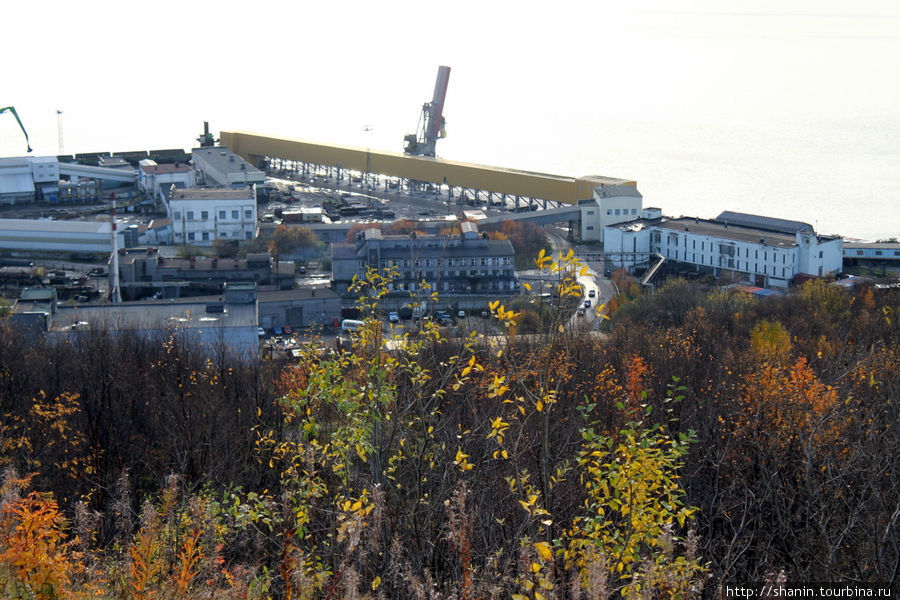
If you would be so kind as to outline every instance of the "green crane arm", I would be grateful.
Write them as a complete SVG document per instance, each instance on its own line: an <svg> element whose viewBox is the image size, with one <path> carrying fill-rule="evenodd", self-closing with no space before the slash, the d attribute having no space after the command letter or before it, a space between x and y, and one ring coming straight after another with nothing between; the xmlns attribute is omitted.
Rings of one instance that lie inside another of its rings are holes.
<svg viewBox="0 0 900 600"><path fill-rule="evenodd" d="M8 107L0 108L0 114L7 111L11 112L17 121L24 134L26 139L27 151L32 152L27 132L25 128L14 107L10 106Z"/></svg>

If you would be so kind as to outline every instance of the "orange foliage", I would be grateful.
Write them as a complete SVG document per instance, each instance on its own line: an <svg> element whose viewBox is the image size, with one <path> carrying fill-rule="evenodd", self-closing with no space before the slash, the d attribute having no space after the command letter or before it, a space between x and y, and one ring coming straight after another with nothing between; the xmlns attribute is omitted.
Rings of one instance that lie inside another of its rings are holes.
<svg viewBox="0 0 900 600"><path fill-rule="evenodd" d="M819 422L836 403L838 398L836 390L820 382L804 357L800 357L787 368L767 363L747 376L742 392L742 410L737 423L738 433L755 436L763 433L783 448L813 431ZM818 435L832 439L838 432L833 428L829 430L816 429Z"/></svg>
<svg viewBox="0 0 900 600"><path fill-rule="evenodd" d="M628 359L627 363L626 396L625 408L627 421L637 420L640 416L641 410L641 405L645 396L645 376L649 374L649 369L644 359L636 355Z"/></svg>
<svg viewBox="0 0 900 600"><path fill-rule="evenodd" d="M71 597L70 576L81 572L80 555L70 548L77 540L67 541L64 531L65 520L59 511L57 503L50 495L32 491L24 498L4 505L0 511L0 563L10 566L17 581L31 591L38 600Z"/></svg>

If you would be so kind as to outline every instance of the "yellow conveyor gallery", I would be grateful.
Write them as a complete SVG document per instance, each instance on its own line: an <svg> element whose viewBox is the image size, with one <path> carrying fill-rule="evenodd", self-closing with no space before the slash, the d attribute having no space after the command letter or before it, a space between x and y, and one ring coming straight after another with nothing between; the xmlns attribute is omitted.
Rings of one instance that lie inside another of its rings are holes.
<svg viewBox="0 0 900 600"><path fill-rule="evenodd" d="M266 157L340 168L361 173L366 172L387 176L509 195L536 198L570 204L593 197L593 189L600 185L636 185L635 181L601 176L569 177L452 161L439 158L406 155L402 153L381 151L354 147L324 144L237 131L221 131L220 142L256 166Z"/></svg>

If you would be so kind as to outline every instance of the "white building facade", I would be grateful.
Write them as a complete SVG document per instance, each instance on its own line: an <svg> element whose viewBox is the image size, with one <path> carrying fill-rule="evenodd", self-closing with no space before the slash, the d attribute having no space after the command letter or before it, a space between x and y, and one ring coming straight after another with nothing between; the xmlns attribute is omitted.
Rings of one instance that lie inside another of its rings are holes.
<svg viewBox="0 0 900 600"><path fill-rule="evenodd" d="M165 200L165 192L173 183L177 187L190 188L196 185L194 172L190 165L184 163L168 164L161 165L150 159L146 159L139 162L139 170L138 187L145 195L161 202Z"/></svg>
<svg viewBox="0 0 900 600"><path fill-rule="evenodd" d="M635 186L629 185L602 184L594 187L593 197L588 200L578 201L581 208L581 240L586 241L603 241L605 228L612 225L629 221L640 218L642 210L642 196Z"/></svg>
<svg viewBox="0 0 900 600"><path fill-rule="evenodd" d="M167 213L172 222L173 243L203 246L212 246L217 239L237 241L250 240L257 236L257 210L255 186L247 188L195 188L171 190L167 205Z"/></svg>
<svg viewBox="0 0 900 600"><path fill-rule="evenodd" d="M819 236L809 227L792 232L733 225L720 221L689 218L641 220L606 228L605 249L613 266L631 269L638 265L646 265L653 254L660 254L670 261L693 265L699 270L718 275L724 271L745 274L748 283L762 287L787 287L797 275L824 276L840 273L842 266L842 241L840 237Z"/></svg>

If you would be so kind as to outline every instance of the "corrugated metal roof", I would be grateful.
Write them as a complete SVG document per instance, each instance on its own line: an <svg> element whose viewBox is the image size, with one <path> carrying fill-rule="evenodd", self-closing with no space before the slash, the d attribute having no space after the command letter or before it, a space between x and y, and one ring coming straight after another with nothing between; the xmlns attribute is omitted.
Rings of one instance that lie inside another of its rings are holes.
<svg viewBox="0 0 900 600"><path fill-rule="evenodd" d="M758 215L728 211L724 211L714 220L724 223L784 233L789 233L793 234L802 231L813 231L813 227L808 223Z"/></svg>
<svg viewBox="0 0 900 600"><path fill-rule="evenodd" d="M111 231L111 226L109 222L93 221L62 221L40 220L14 219L0 219L0 229L16 231L36 231L58 233L74 233L89 234L93 233L109 235Z"/></svg>

